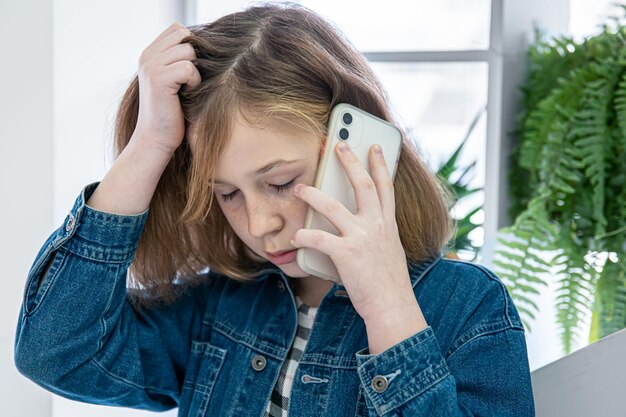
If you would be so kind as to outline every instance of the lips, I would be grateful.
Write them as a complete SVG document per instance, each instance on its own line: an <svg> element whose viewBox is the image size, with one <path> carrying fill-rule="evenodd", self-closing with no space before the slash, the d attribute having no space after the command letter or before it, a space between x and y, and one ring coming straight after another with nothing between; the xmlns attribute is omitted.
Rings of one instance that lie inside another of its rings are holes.
<svg viewBox="0 0 626 417"><path fill-rule="evenodd" d="M296 259L297 253L297 249L293 249L284 251L273 252L275 253L265 252L268 259L273 263L277 265L289 263L294 262Z"/></svg>
<svg viewBox="0 0 626 417"><path fill-rule="evenodd" d="M286 250L274 252L265 252L267 255L276 257L277 256L278 256L296 249L288 249L290 250Z"/></svg>

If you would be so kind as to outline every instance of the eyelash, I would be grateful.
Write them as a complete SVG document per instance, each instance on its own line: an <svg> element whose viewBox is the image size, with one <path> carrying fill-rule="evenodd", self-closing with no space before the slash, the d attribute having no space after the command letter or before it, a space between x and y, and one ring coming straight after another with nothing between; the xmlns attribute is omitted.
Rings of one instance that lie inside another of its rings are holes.
<svg viewBox="0 0 626 417"><path fill-rule="evenodd" d="M287 183L279 185L269 185L278 193L280 193L285 191L289 189L293 184L295 180L295 178ZM233 199L238 191L239 190L237 190L225 195L221 195L222 199L225 201L229 201Z"/></svg>

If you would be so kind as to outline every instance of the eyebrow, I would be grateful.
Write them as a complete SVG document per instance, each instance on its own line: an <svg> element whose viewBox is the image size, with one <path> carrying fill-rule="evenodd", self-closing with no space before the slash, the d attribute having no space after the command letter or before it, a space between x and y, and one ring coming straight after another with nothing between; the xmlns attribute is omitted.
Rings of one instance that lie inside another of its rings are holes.
<svg viewBox="0 0 626 417"><path fill-rule="evenodd" d="M289 160L277 159L254 171L247 174L249 177L262 175L272 171L279 168L291 165L295 163L304 160L302 159ZM228 183L215 179L214 184L226 184Z"/></svg>

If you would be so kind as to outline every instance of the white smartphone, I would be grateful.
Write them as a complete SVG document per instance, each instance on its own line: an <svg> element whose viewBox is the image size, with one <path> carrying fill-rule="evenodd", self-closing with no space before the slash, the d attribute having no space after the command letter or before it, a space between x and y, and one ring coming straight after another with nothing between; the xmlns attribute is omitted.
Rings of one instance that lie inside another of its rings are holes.
<svg viewBox="0 0 626 417"><path fill-rule="evenodd" d="M392 179L395 177L402 141L401 133L395 126L352 105L341 103L333 108L329 117L327 138L324 145L325 149L320 158L316 175L314 186L326 194L342 203L352 213L357 214L357 206L353 189L343 167L334 150L337 143L342 140L349 145L352 151L363 164L371 175L368 154L372 145L377 144L381 146L386 163ZM342 284L341 279L334 264L329 256L311 248L298 248L296 261L299 267L305 272L315 276ZM322 215L309 206L306 217L304 229L317 229L340 235L338 229Z"/></svg>

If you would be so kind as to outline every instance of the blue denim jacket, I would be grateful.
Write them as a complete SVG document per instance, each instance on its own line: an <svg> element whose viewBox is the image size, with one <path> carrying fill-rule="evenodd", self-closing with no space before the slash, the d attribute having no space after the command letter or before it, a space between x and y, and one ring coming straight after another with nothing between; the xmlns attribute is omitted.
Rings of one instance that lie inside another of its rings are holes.
<svg viewBox="0 0 626 417"><path fill-rule="evenodd" d="M41 386L61 396L79 401L159 411L179 407L179 416L261 416L265 408L296 333L297 313L293 287L279 268L268 263L253 283L241 283L207 269L203 284L188 291L179 301L170 306L136 311L126 300L126 276L148 214L125 216L96 211L85 204L99 182L85 186L63 224L44 243L29 272L15 340L15 363L20 372ZM291 416L502 416L521 417L534 415L534 409L524 331L517 312L503 284L493 273L481 266L438 258L419 264L409 264L412 286L429 327L379 354L369 355L365 324L354 309L343 286L335 284L322 300L293 382L289 411ZM50 269L37 288L43 269L54 256Z"/></svg>

